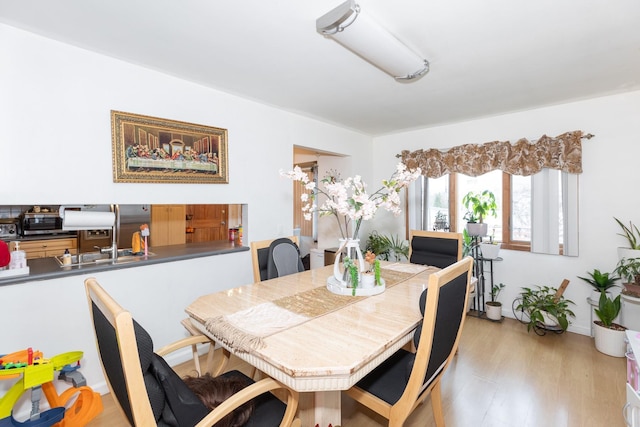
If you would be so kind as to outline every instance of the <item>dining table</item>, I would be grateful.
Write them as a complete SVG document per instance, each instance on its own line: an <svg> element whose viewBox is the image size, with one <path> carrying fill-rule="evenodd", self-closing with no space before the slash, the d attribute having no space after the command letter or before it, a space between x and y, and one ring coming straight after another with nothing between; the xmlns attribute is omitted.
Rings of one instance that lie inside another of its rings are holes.
<svg viewBox="0 0 640 427"><path fill-rule="evenodd" d="M332 265L242 286L201 296L186 308L191 324L218 344L260 371L300 393L298 415L304 427L341 426L341 392L350 388L399 349L410 344L414 331L422 319L419 304L420 295L427 287L429 275L439 270L438 268L401 262L382 262L380 273L384 288L353 296L351 291L339 293L330 291L328 285L334 273Z"/></svg>

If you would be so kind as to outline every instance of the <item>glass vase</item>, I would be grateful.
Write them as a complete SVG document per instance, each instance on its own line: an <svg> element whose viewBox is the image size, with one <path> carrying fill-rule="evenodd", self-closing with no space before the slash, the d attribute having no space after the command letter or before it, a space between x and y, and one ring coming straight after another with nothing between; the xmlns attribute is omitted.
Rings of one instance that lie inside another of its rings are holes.
<svg viewBox="0 0 640 427"><path fill-rule="evenodd" d="M361 273L365 268L364 258L359 245L360 239L348 239L340 239L340 245L335 257L334 266L334 278L346 287L352 287L351 277L348 271L344 266L344 258L349 257L358 268L358 281L360 281Z"/></svg>

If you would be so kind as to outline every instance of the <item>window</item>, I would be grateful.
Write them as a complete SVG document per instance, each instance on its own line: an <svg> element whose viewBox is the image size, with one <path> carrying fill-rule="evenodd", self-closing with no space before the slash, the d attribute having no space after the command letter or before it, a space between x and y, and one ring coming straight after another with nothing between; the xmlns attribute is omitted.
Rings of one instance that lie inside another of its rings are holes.
<svg viewBox="0 0 640 427"><path fill-rule="evenodd" d="M545 169L539 173L528 177L512 175L496 170L477 177L471 177L461 174L451 174L435 179L422 177L413 184L408 194L409 228L435 230L440 229L443 220L447 222L451 231L462 231L467 223L464 219L465 209L462 203L463 196L470 191L482 191L488 189L494 193L498 207L498 218L486 218L484 222L488 223L488 235L502 243L503 248L541 253L570 255L577 256L577 226L578 222L577 209L577 175L550 169Z"/></svg>

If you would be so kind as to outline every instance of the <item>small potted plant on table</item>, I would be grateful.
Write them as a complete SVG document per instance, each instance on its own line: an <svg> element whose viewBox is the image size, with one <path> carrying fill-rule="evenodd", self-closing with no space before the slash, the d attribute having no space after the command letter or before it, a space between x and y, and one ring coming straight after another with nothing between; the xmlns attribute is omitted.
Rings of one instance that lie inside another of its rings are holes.
<svg viewBox="0 0 640 427"><path fill-rule="evenodd" d="M490 294L492 300L485 303L486 315L488 319L495 320L502 320L502 303L499 301L497 301L498 296L501 291L506 286L502 283L492 286Z"/></svg>
<svg viewBox="0 0 640 427"><path fill-rule="evenodd" d="M362 288L371 288L375 286L380 284L380 261L376 259L376 254L370 251L367 251L364 256L368 269L362 273L361 277L362 283Z"/></svg>

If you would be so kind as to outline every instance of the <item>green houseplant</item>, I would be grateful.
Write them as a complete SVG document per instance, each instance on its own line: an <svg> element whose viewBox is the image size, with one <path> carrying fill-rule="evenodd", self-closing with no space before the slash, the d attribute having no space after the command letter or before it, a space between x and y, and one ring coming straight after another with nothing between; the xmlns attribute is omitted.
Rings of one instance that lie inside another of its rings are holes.
<svg viewBox="0 0 640 427"><path fill-rule="evenodd" d="M636 258L640 257L640 229L631 222L629 222L629 226L627 226L617 218L614 217L614 219L622 229L622 233L616 233L620 236L624 237L628 243L628 247L618 247L617 251L619 260L626 258Z"/></svg>
<svg viewBox="0 0 640 427"><path fill-rule="evenodd" d="M500 293L506 286L502 283L492 285L490 292L491 301L485 302L486 315L488 319L495 320L501 320L502 316L502 303L499 301L497 299Z"/></svg>
<svg viewBox="0 0 640 427"><path fill-rule="evenodd" d="M596 349L605 354L616 357L624 357L626 350L626 346L624 341L626 327L613 322L619 314L621 309L620 294L613 299L604 292L601 292L599 299L599 306L594 310L599 320L594 321L594 336Z"/></svg>
<svg viewBox="0 0 640 427"><path fill-rule="evenodd" d="M374 230L368 237L366 244L365 250L376 254L379 259L387 261L393 260L398 261L406 260L408 258L409 248L408 242L399 238L398 236L387 236L380 234Z"/></svg>
<svg viewBox="0 0 640 427"><path fill-rule="evenodd" d="M631 294L636 297L640 297L640 258L622 258L618 263L615 272L621 276L623 283L626 292Z"/></svg>
<svg viewBox="0 0 640 427"><path fill-rule="evenodd" d="M481 192L470 191L463 197L462 202L463 205L467 210L463 218L468 221L467 228L471 236L483 236L487 234L487 224L484 224L483 220L487 217L497 217L497 205L495 196L490 190L485 190Z"/></svg>
<svg viewBox="0 0 640 427"><path fill-rule="evenodd" d="M565 332L570 323L569 318L576 316L569 307L574 302L562 296L556 297L557 289L549 286L537 286L532 288L524 287L520 295L519 301L514 310L525 314L528 331L534 330L538 335L543 335L545 330L552 330L560 332Z"/></svg>
<svg viewBox="0 0 640 427"><path fill-rule="evenodd" d="M591 297L594 301L600 298L600 294L615 286L616 281L620 280L620 277L615 276L614 273L605 272L601 272L597 269L595 269L591 272L587 272L589 277L576 276L591 285L593 289L593 293Z"/></svg>
<svg viewBox="0 0 640 427"><path fill-rule="evenodd" d="M618 219L614 217L614 219L619 225L624 233L619 233L617 234L627 239L630 249L640 249L640 231L637 226L630 222L628 227Z"/></svg>

